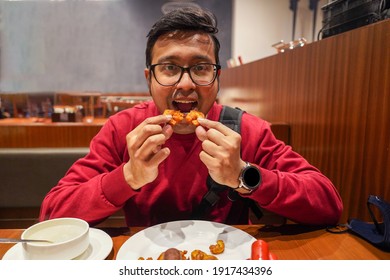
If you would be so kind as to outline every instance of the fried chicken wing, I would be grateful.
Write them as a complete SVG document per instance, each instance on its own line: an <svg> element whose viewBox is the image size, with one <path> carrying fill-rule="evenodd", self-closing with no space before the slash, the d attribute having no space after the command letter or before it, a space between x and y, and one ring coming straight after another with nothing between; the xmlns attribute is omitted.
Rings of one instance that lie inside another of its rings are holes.
<svg viewBox="0 0 390 280"><path fill-rule="evenodd" d="M224 252L225 246L224 241L222 240L217 240L217 242L215 245L211 245L210 244L209 249L212 254L220 254Z"/></svg>
<svg viewBox="0 0 390 280"><path fill-rule="evenodd" d="M197 119L199 118L203 118L205 117L203 113L199 111L193 110L191 110L186 116L185 118L187 122L193 124L194 126L198 126L200 125Z"/></svg>
<svg viewBox="0 0 390 280"><path fill-rule="evenodd" d="M191 124L195 126L199 126L198 118L203 118L205 117L203 113L199 111L195 110L191 110L190 112L186 114L181 112L177 110L170 109L166 109L163 114L166 115L170 115L173 117L172 118L168 123L173 126L181 122L185 119L188 124Z"/></svg>
<svg viewBox="0 0 390 280"><path fill-rule="evenodd" d="M208 255L208 254L200 250L193 250L191 253L191 260L218 260L218 258L212 255Z"/></svg>
<svg viewBox="0 0 390 280"><path fill-rule="evenodd" d="M181 122L184 118L184 114L182 112L170 109L166 109L163 114L166 115L171 115L172 117L172 118L168 123L173 126Z"/></svg>

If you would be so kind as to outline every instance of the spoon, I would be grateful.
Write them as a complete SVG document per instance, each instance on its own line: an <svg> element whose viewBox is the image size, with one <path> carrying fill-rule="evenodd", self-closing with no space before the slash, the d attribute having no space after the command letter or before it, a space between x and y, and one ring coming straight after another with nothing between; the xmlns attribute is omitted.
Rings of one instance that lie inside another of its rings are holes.
<svg viewBox="0 0 390 280"><path fill-rule="evenodd" d="M29 239L24 239L8 238L0 238L0 243L11 243L28 242L40 242L53 243L52 241L46 240Z"/></svg>

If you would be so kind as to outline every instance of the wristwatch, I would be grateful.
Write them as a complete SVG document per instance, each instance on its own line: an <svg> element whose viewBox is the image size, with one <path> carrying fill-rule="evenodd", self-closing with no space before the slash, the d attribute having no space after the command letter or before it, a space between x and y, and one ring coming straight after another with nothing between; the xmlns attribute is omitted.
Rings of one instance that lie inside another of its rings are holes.
<svg viewBox="0 0 390 280"><path fill-rule="evenodd" d="M237 190L241 188L246 190L250 192L250 193L257 189L259 186L261 182L261 174L259 169L255 166L247 162L245 167L241 170L241 172L239 176L239 186L235 189Z"/></svg>

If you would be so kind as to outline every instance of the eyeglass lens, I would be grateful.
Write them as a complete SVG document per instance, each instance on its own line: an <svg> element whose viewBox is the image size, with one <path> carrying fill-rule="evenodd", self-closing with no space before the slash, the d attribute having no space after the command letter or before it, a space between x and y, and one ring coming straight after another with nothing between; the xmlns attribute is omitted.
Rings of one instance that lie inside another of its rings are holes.
<svg viewBox="0 0 390 280"><path fill-rule="evenodd" d="M192 81L198 85L208 85L213 82L215 78L217 73L217 69L216 65L212 64L200 64L194 65L188 68L181 67L173 64L156 64L153 69L155 77L158 82L163 85L173 85L179 82L185 71L190 74Z"/></svg>

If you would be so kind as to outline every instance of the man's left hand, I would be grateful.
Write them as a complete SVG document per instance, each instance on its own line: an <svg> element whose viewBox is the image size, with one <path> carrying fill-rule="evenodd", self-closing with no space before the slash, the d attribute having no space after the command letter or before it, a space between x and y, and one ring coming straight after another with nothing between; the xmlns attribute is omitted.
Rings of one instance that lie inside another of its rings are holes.
<svg viewBox="0 0 390 280"><path fill-rule="evenodd" d="M198 120L200 124L196 129L196 134L202 143L202 151L199 156L202 162L206 165L213 180L220 184L226 185L235 188L240 184L238 180L241 170L245 167L245 163L241 158L240 154L241 142L241 135L222 124L222 123L202 118Z"/></svg>

